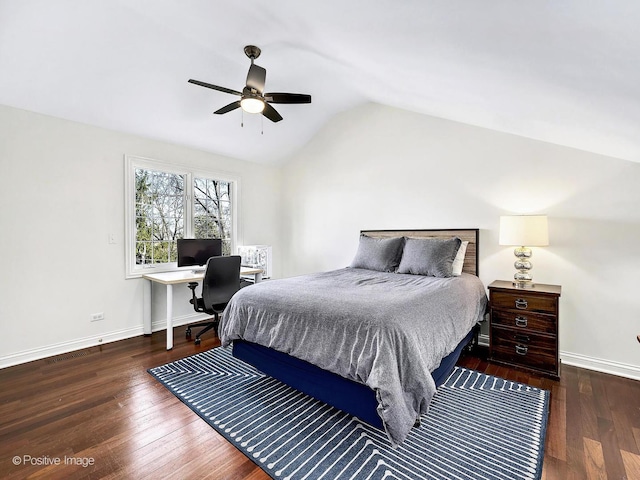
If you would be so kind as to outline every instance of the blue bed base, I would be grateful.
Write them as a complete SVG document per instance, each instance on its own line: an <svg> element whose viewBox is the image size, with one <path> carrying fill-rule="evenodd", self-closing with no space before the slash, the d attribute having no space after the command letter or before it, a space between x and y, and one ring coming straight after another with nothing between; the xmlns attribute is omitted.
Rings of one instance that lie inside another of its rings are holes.
<svg viewBox="0 0 640 480"><path fill-rule="evenodd" d="M284 353L250 342L235 340L233 344L233 355L268 375L281 381L286 384L311 396L357 417L361 420L378 428L383 429L382 421L377 413L377 401L375 392L366 385L350 380ZM454 351L443 359L439 367L433 371L432 375L437 386L441 385L451 373L464 347L468 345L473 339L477 331L474 327L459 344Z"/></svg>

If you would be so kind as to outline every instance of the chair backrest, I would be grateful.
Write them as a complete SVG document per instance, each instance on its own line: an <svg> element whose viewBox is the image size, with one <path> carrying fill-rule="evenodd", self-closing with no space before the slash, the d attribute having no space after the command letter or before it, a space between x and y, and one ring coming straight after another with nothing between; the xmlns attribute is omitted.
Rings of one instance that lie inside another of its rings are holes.
<svg viewBox="0 0 640 480"><path fill-rule="evenodd" d="M212 309L214 305L225 305L240 288L240 276L241 256L219 256L209 258L203 280L202 297L206 309Z"/></svg>

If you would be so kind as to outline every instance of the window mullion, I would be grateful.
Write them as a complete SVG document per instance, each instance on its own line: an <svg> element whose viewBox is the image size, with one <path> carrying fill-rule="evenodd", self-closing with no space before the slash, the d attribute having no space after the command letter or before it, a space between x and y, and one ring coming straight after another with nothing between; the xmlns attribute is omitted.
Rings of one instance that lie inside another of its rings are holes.
<svg viewBox="0 0 640 480"><path fill-rule="evenodd" d="M193 203L194 195L194 179L192 173L187 173L185 176L185 200L184 202L185 210L184 214L185 218L184 230L185 234L185 238L194 238L194 207Z"/></svg>

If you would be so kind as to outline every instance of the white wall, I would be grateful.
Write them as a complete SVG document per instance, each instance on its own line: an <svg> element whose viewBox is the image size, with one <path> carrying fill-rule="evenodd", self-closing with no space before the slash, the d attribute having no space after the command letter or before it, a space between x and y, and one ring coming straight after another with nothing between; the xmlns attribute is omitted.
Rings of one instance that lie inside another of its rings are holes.
<svg viewBox="0 0 640 480"><path fill-rule="evenodd" d="M241 199L239 223L239 243L273 245L275 275L280 272L280 173L278 169L218 156L187 148L67 121L12 108L0 106L0 253L0 367L95 344L142 333L142 279L125 280L124 235L124 155L128 154L184 164L197 168L232 173L240 177ZM193 313L185 286L184 293L175 297L175 313L178 317ZM155 299L154 321L165 320L163 287ZM89 313L104 312L106 320L89 323ZM115 233L116 244L108 244L109 233Z"/></svg>
<svg viewBox="0 0 640 480"><path fill-rule="evenodd" d="M360 229L379 229L469 227L480 228L480 276L487 286L495 279L510 279L514 273L512 248L498 246L499 215L515 213L543 213L549 215L550 247L534 249L532 277L538 282L563 285L560 307L560 345L562 361L640 378L640 349L635 336L640 333L640 304L637 279L640 263L637 242L640 237L640 164L618 160L542 142L377 105L369 104L342 114L332 120L315 138L283 167L283 183L286 187L283 222L286 259L283 269L285 276L347 266L356 252L358 233Z"/></svg>

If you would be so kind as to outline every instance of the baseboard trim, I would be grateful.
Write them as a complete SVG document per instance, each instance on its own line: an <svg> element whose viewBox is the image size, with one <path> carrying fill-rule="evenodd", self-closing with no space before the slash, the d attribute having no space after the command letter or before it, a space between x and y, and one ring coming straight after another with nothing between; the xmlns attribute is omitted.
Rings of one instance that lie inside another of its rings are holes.
<svg viewBox="0 0 640 480"><path fill-rule="evenodd" d="M633 365L583 355L564 351L560 351L560 357L563 363L569 365L596 371L603 373L615 375L636 380L640 380L640 367Z"/></svg>
<svg viewBox="0 0 640 480"><path fill-rule="evenodd" d="M135 327L101 334L52 345L45 347L28 350L0 357L0 369L71 352L133 337L143 335L143 328L141 324ZM615 375L640 381L640 367L613 361L596 358L570 352L560 351L560 358L565 364L609 374ZM197 323L210 317L199 314L191 314L174 318L174 327L180 326L190 323ZM152 332L166 329L166 319L152 321ZM483 346L489 346L489 336L480 333L478 343Z"/></svg>
<svg viewBox="0 0 640 480"><path fill-rule="evenodd" d="M141 325L135 327L108 332L56 344L39 348L27 350L12 354L0 356L0 369L26 363L83 349L97 346L125 339L143 335L143 326ZM210 318L210 316L195 313L193 314L185 315L174 318L173 323L174 327L197 322ZM166 319L152 322L152 332L158 331L166 329Z"/></svg>
<svg viewBox="0 0 640 480"><path fill-rule="evenodd" d="M615 375L622 377L636 380L640 380L640 367L619 362L612 361L564 351L560 351L560 356L562 363L603 373ZM485 334L480 334L478 341L479 345L489 347L489 336Z"/></svg>
<svg viewBox="0 0 640 480"><path fill-rule="evenodd" d="M208 319L213 317L210 315L198 313L194 313L175 317L173 319L173 326L175 327L185 325L187 324L200 322ZM166 329L166 319L152 321L152 332L158 331Z"/></svg>
<svg viewBox="0 0 640 480"><path fill-rule="evenodd" d="M0 357L0 368L5 368L71 352L133 337L138 336L143 334L143 328L141 326L82 338L34 349L26 350L16 353Z"/></svg>

